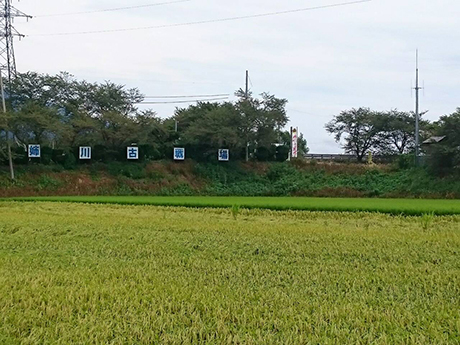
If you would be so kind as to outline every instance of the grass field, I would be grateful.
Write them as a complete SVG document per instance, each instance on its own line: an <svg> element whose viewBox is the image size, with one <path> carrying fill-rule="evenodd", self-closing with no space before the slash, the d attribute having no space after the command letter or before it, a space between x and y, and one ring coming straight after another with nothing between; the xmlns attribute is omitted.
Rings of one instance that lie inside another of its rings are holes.
<svg viewBox="0 0 460 345"><path fill-rule="evenodd" d="M0 344L327 344L460 344L460 216L401 217L382 214L254 210L202 209L144 206L75 204L65 203L0 202Z"/></svg>
<svg viewBox="0 0 460 345"><path fill-rule="evenodd" d="M177 206L219 208L237 206L250 209L293 210L326 211L354 212L359 211L386 213L396 215L422 215L426 214L445 215L453 215L460 214L460 200L409 199L343 198L317 198L295 197L215 197L203 196L187 197L175 196L171 197L139 196L71 196L67 197L42 197L16 198L12 200L41 201L50 201L117 204L140 205Z"/></svg>

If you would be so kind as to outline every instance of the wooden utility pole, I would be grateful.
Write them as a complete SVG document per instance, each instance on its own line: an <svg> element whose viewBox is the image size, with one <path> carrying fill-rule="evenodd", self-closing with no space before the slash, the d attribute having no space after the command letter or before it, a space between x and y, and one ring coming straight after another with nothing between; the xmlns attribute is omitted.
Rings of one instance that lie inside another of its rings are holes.
<svg viewBox="0 0 460 345"><path fill-rule="evenodd" d="M10 138L8 125L7 124L6 133L8 156L10 171L10 175L12 180L14 180L15 179L13 163L12 156ZM4 90L3 81L3 77L1 71L0 72L0 89L2 96L2 103L3 111L6 117L6 107Z"/></svg>

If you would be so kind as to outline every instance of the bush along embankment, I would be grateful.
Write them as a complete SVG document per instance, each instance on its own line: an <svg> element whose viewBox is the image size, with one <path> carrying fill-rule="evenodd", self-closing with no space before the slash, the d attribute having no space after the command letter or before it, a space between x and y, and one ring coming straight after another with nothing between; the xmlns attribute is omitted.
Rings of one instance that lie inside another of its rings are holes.
<svg viewBox="0 0 460 345"><path fill-rule="evenodd" d="M372 166L355 164L321 163L299 161L279 163L241 163L237 162L222 164L198 163L191 161L177 163L166 161L145 163L117 163L84 165L72 170L66 170L60 165L50 166L33 165L17 167L15 182L10 181L7 167L0 170L0 197L62 195L202 195L225 196L309 196L332 197L383 197L424 198L460 198L460 179L453 177L434 177L423 169L396 169L388 165L376 165Z"/></svg>

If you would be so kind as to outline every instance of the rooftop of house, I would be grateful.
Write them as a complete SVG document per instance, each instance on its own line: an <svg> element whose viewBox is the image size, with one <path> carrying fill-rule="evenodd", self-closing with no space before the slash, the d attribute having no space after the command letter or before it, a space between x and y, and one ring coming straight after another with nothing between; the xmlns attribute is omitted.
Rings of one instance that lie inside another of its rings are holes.
<svg viewBox="0 0 460 345"><path fill-rule="evenodd" d="M439 143L446 139L446 136L434 136L422 142L423 145L429 145Z"/></svg>

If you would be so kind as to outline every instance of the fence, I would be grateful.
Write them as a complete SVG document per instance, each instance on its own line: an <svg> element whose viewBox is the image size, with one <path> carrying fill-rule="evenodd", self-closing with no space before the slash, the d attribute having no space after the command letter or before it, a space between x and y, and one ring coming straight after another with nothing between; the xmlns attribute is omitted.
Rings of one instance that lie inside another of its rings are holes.
<svg viewBox="0 0 460 345"><path fill-rule="evenodd" d="M355 155L337 154L306 154L305 157L308 160L329 161L340 162L357 162L357 158ZM376 155L372 157L372 161L379 163L390 163L395 161L398 157L397 155L389 156ZM364 160L368 160L366 156Z"/></svg>

